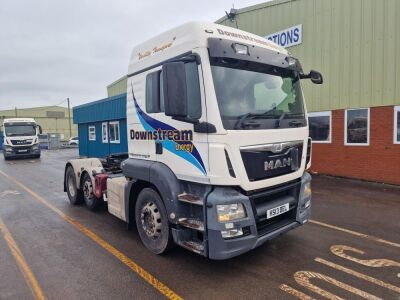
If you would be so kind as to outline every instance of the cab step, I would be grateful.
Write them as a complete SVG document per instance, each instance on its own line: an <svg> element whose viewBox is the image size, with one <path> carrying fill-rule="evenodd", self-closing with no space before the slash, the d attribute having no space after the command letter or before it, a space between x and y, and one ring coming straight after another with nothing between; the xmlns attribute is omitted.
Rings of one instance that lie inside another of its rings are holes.
<svg viewBox="0 0 400 300"><path fill-rule="evenodd" d="M201 243L200 243L193 241L183 241L179 243L180 246L186 249L196 253L199 254L204 254L204 245Z"/></svg>
<svg viewBox="0 0 400 300"><path fill-rule="evenodd" d="M184 192L184 193L178 195L178 199L179 201L202 206L204 203L202 198L196 195L190 194Z"/></svg>
<svg viewBox="0 0 400 300"><path fill-rule="evenodd" d="M203 232L204 230L204 224L202 221L194 219L185 218L181 218L178 220L178 224L185 227L199 231Z"/></svg>

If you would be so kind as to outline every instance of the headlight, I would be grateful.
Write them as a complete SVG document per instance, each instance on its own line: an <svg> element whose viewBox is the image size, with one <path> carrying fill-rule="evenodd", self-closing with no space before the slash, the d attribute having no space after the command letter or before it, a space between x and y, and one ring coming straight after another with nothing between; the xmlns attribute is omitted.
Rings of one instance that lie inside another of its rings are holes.
<svg viewBox="0 0 400 300"><path fill-rule="evenodd" d="M215 206L217 207L218 221L222 223L246 217L246 213L244 207L242 203L234 203L236 204L220 205Z"/></svg>
<svg viewBox="0 0 400 300"><path fill-rule="evenodd" d="M37 144L36 144L32 146L32 150L38 150L39 149L39 145Z"/></svg>
<svg viewBox="0 0 400 300"><path fill-rule="evenodd" d="M5 148L6 152L11 152L12 150L12 146L5 145Z"/></svg>
<svg viewBox="0 0 400 300"><path fill-rule="evenodd" d="M307 197L311 196L312 192L311 186L311 182L309 182L305 184L303 190L303 197Z"/></svg>

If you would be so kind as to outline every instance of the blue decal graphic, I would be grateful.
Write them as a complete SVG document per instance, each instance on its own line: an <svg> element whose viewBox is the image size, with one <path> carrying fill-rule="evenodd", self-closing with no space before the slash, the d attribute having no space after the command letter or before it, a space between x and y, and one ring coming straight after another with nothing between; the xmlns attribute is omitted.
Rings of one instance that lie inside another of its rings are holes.
<svg viewBox="0 0 400 300"><path fill-rule="evenodd" d="M172 153L181 157L193 165L198 169L205 175L207 175L205 167L202 159L198 151L191 141L183 141L167 139L163 139L157 138L156 140L161 143L163 148L164 148ZM137 115L143 127L149 134L151 137L151 133L155 133L161 130L161 131L180 132L177 129L169 125L155 119L146 114L139 106L133 92L133 86L132 88L132 93ZM179 145L183 147L189 145L191 152L182 150L178 151Z"/></svg>

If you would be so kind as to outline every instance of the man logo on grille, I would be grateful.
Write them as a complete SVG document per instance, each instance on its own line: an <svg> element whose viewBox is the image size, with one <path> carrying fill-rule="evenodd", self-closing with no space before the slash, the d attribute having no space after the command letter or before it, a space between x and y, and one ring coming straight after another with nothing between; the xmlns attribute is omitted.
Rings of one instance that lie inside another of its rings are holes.
<svg viewBox="0 0 400 300"><path fill-rule="evenodd" d="M280 168L290 167L292 159L290 158L283 158L282 160L280 159L273 160L267 161L264 162L264 170L267 171L268 171Z"/></svg>

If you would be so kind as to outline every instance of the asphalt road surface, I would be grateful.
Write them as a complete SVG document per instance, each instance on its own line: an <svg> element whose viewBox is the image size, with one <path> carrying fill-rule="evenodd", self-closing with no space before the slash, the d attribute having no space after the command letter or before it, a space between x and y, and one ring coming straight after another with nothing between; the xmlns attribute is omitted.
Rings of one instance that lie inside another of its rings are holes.
<svg viewBox="0 0 400 300"><path fill-rule="evenodd" d="M156 299L160 298L215 299L400 299L400 188L377 184L342 179L314 176L313 185L312 221L242 256L226 261L212 261L180 248L175 249L166 255L156 256L147 251L141 243L136 230L127 231L125 223L110 215L106 210L94 213L82 206L74 207L70 205L67 196L63 191L63 172L65 161L78 156L75 148L67 150L43 152L40 160L28 160L5 161L0 157L0 299Z"/></svg>

